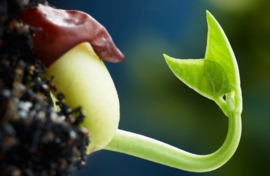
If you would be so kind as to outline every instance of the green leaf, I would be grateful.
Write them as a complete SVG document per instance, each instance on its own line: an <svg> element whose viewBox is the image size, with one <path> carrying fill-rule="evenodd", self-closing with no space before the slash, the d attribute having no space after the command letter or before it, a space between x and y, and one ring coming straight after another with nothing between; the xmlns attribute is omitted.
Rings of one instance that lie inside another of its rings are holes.
<svg viewBox="0 0 270 176"><path fill-rule="evenodd" d="M223 68L219 64L215 62L210 60L200 59L175 59L168 56L164 55L168 64L173 72L177 77L191 88L208 98L213 99L219 98L228 92L229 86L229 81L227 76Z"/></svg>
<svg viewBox="0 0 270 176"><path fill-rule="evenodd" d="M206 97L215 101L219 99L228 93L229 93L240 87L240 84L238 72L238 67L235 58L234 54L228 41L225 34L220 26L213 16L207 11L208 33L207 45L205 59L177 59L164 55L166 61L172 71L177 77L191 88Z"/></svg>
<svg viewBox="0 0 270 176"><path fill-rule="evenodd" d="M237 87L240 87L240 80L238 72L238 67L233 51L227 38L224 32L221 27L213 16L207 11L208 33L207 47L206 52L205 59L214 61L218 63L222 66L226 73L229 79L230 85L230 89L233 90Z"/></svg>

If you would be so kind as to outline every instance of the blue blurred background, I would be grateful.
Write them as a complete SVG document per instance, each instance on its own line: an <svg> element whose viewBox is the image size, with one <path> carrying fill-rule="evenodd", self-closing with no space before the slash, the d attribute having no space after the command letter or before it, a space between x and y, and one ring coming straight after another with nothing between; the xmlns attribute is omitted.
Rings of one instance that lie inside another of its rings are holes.
<svg viewBox="0 0 270 176"><path fill-rule="evenodd" d="M101 151L94 153L88 157L87 164L84 168L74 174L77 176L87 175L96 176L189 176L197 175L218 176L235 175L239 176L270 175L270 142L269 138L270 114L269 108L270 92L270 83L269 79L270 73L270 1L266 0L191 0L138 0L134 1L114 0L56 0L50 2L56 7L66 9L75 9L87 12L105 26L113 38L116 44L125 55L126 59L123 63L115 64L107 64L119 94L121 109L121 119L119 128L148 136L168 143L185 150L199 154L207 154L213 152L221 146L226 136L227 128L227 119L213 102L204 98L188 88L171 73L162 56L163 52L175 58L203 58L205 50L207 37L206 10L210 11L220 23L231 43L238 61L241 76L244 102L243 121L243 133L239 148L231 160L221 168L212 172L200 174L187 172L171 168L126 155L107 151Z"/></svg>

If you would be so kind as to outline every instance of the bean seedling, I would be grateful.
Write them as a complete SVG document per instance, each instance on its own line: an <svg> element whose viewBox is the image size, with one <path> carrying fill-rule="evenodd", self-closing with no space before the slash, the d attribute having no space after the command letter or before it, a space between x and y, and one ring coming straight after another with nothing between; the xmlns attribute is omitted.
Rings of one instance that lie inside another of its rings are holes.
<svg viewBox="0 0 270 176"><path fill-rule="evenodd" d="M116 89L108 71L102 60L117 62L121 61L125 58L120 51L115 47L105 28L87 14L76 11L66 11L52 8L45 4L29 10L30 14L23 15L19 17L22 21L35 27L36 29L41 28L43 31L37 35L41 31L36 30L33 36L34 46L34 51L48 67L48 71L44 76L50 77L53 76L53 80L59 90L65 94L67 104L74 108L81 105L86 114L83 124L90 132L90 144L87 149L88 154L103 149L127 154L172 167L188 171L197 172L204 172L216 169L224 164L230 159L237 149L240 140L241 132L241 123L242 101L239 72L236 60L233 52L226 36L219 24L211 14L207 11L208 33L206 52L204 59L177 59L164 55L166 62L174 74L178 78L188 86L207 98L214 101L228 118L229 124L227 136L222 146L216 151L210 154L204 155L198 155L187 152L154 139L130 132L118 129L120 115L119 110L119 102ZM90 32L89 39L83 32L75 31L79 25L84 30L86 25L97 27ZM40 20L36 20L37 16L31 13L40 13ZM47 59L46 52L50 55L49 61L43 60L42 57ZM114 55L112 58L109 51L113 51ZM45 40L46 47L43 46ZM51 51L47 51L48 47Z"/></svg>
<svg viewBox="0 0 270 176"><path fill-rule="evenodd" d="M81 105L86 112L86 118L84 122L85 127L91 132L91 142L88 148L88 153L103 149L124 153L183 170L199 172L211 171L221 166L231 158L237 148L240 139L241 131L241 122L242 102L239 73L237 63L233 52L223 30L213 16L207 11L208 33L208 38L205 58L201 59L175 59L168 56L164 55L166 61L173 73L188 86L207 98L213 100L221 109L228 118L229 122L229 126L226 139L222 146L214 153L206 155L198 155L190 153L153 139L137 134L118 129L119 117L119 102L113 82L105 66L88 43L82 43L69 50L48 68L48 76L55 76L54 81L57 86L66 96L67 103L73 107Z"/></svg>

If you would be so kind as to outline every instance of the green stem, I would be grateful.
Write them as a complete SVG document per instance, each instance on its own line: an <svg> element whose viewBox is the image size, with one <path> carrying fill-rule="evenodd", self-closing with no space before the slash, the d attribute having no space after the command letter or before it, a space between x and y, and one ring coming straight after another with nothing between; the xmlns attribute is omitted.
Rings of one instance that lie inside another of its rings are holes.
<svg viewBox="0 0 270 176"><path fill-rule="evenodd" d="M198 155L190 153L169 145L142 135L137 134L121 130L117 131L112 141L107 145L105 149L113 151L127 154L141 158L158 163L172 167L188 171L199 172L204 172L213 170L221 166L227 162L232 156L236 150L240 140L241 132L241 119L240 114L232 113L229 116L229 127L226 139L222 146L215 152L211 154L205 155Z"/></svg>

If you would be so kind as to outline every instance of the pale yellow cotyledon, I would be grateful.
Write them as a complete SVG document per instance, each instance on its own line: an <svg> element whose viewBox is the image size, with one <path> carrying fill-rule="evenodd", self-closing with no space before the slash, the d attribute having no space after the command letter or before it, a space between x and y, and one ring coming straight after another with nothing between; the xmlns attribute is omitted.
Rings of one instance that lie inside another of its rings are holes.
<svg viewBox="0 0 270 176"><path fill-rule="evenodd" d="M119 101L117 92L113 81L106 67L103 62L95 53L89 43L85 42L72 48L52 64L47 70L46 77L54 76L53 80L59 90L65 94L67 104L74 108L82 105L83 110L86 114L83 124L90 132L90 144L87 149L88 154L103 148L110 142L118 128L120 114L119 111Z"/></svg>

